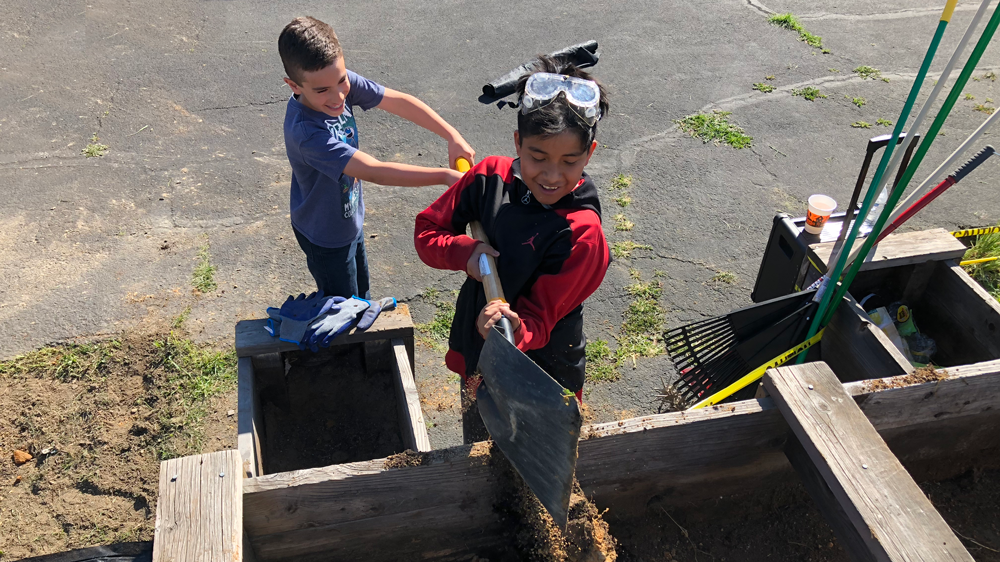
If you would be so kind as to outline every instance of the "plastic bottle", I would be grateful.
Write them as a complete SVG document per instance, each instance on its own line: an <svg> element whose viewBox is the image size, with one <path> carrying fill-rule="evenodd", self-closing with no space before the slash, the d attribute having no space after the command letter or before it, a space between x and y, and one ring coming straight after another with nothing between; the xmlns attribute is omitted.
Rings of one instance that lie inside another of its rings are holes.
<svg viewBox="0 0 1000 562"><path fill-rule="evenodd" d="M878 219L882 208L888 199L888 193L887 189L883 188L877 199L871 208L860 229L860 235L867 236L872 231L874 224Z"/></svg>

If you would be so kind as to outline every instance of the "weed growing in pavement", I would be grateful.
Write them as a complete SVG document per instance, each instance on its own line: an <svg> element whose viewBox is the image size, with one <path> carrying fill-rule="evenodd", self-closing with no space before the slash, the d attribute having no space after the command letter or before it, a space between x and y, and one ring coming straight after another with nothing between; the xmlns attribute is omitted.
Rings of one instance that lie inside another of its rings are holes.
<svg viewBox="0 0 1000 562"><path fill-rule="evenodd" d="M822 54L831 54L832 52L831 50L827 48L823 48L821 51Z"/></svg>
<svg viewBox="0 0 1000 562"><path fill-rule="evenodd" d="M855 68L853 72L859 75L862 80L867 79L876 80L882 78L880 70L876 68L867 65L863 65Z"/></svg>
<svg viewBox="0 0 1000 562"><path fill-rule="evenodd" d="M979 111L988 114L993 114L996 108L983 104L977 104L973 108L975 111Z"/></svg>
<svg viewBox="0 0 1000 562"><path fill-rule="evenodd" d="M835 68L828 68L828 71L832 73L839 73L840 71L839 69Z"/></svg>
<svg viewBox="0 0 1000 562"><path fill-rule="evenodd" d="M435 308L433 319L427 323L414 325L420 333L419 340L436 350L442 352L447 350L447 343L455 312L454 303L437 299L440 293L437 289L429 288L421 295L423 300L432 302Z"/></svg>
<svg viewBox="0 0 1000 562"><path fill-rule="evenodd" d="M624 208L628 206L631 202L631 197L627 194L616 196L615 201L620 207Z"/></svg>
<svg viewBox="0 0 1000 562"><path fill-rule="evenodd" d="M718 271L711 279L711 281L716 282L720 282L728 284L735 284L737 281L737 277L734 273L726 271Z"/></svg>
<svg viewBox="0 0 1000 562"><path fill-rule="evenodd" d="M995 82L997 79L997 74L993 71L989 71L985 73L984 73L983 77L984 79L988 79Z"/></svg>
<svg viewBox="0 0 1000 562"><path fill-rule="evenodd" d="M693 137L702 139L706 143L713 140L716 145L725 143L737 149L750 147L753 137L746 134L744 130L738 126L729 123L727 118L732 112L713 110L712 114L702 113L691 115L675 121L681 129L688 133Z"/></svg>
<svg viewBox="0 0 1000 562"><path fill-rule="evenodd" d="M644 244L640 244L630 240L627 240L614 243L611 249L612 253L615 258L630 258L632 251L641 249L644 250L653 250L652 246Z"/></svg>
<svg viewBox="0 0 1000 562"><path fill-rule="evenodd" d="M991 98L985 98L985 102L988 103L993 103L993 99Z"/></svg>
<svg viewBox="0 0 1000 562"><path fill-rule="evenodd" d="M820 93L820 89L813 87L806 87L802 89L793 89L791 92L793 96L800 96L809 101L813 101L817 98L827 98L828 96Z"/></svg>
<svg viewBox="0 0 1000 562"><path fill-rule="evenodd" d="M871 124L864 121L857 121L851 124L852 129L853 128L862 128L866 129L871 128Z"/></svg>
<svg viewBox="0 0 1000 562"><path fill-rule="evenodd" d="M1000 301L1000 259L988 262L963 266L966 272L981 285L990 294ZM980 236L963 257L963 260L970 260L994 257L1000 257L1000 233L992 233Z"/></svg>
<svg viewBox="0 0 1000 562"><path fill-rule="evenodd" d="M975 98L973 94L969 93L965 93L963 97L967 100L974 100Z"/></svg>
<svg viewBox="0 0 1000 562"><path fill-rule="evenodd" d="M632 186L631 185L634 178L630 175L625 175L620 173L612 178L611 183L610 189L616 191L625 190Z"/></svg>
<svg viewBox="0 0 1000 562"><path fill-rule="evenodd" d="M622 374L617 370L614 360L614 352L609 348L607 340L599 339L587 343L585 351L586 359L586 377L589 382L612 382L620 379Z"/></svg>
<svg viewBox="0 0 1000 562"><path fill-rule="evenodd" d="M877 118L876 120L876 124L882 126L889 127L893 125L893 122L889 120L882 118Z"/></svg>
<svg viewBox="0 0 1000 562"><path fill-rule="evenodd" d="M197 255L198 263L193 272L192 277L192 283L194 288L201 293L207 293L213 291L217 288L217 284L213 277L217 269L210 261L209 244L207 238L205 243L199 250Z"/></svg>
<svg viewBox="0 0 1000 562"><path fill-rule="evenodd" d="M775 87L769 84L763 83L754 83L752 89L755 90L760 91L764 93L769 93L774 91Z"/></svg>
<svg viewBox="0 0 1000 562"><path fill-rule="evenodd" d="M614 217L615 219L615 231L623 231L627 232L632 230L634 226L634 222L630 221L624 214L618 214Z"/></svg>
<svg viewBox="0 0 1000 562"><path fill-rule="evenodd" d="M86 158L101 157L107 153L109 149L108 146L99 142L99 137L95 131L90 140L90 143L83 148L81 152Z"/></svg>
<svg viewBox="0 0 1000 562"><path fill-rule="evenodd" d="M765 77L765 80L771 81L775 79L775 75L769 75Z"/></svg>
<svg viewBox="0 0 1000 562"><path fill-rule="evenodd" d="M861 97L853 97L851 101L854 104L858 107L863 107L866 103L866 102L865 98Z"/></svg>
<svg viewBox="0 0 1000 562"><path fill-rule="evenodd" d="M783 14L774 14L768 18L768 23L791 30L799 34L799 40L804 42L813 47L822 48L822 41L821 37L813 34L804 29L804 28L793 14L789 13ZM824 54L830 52L824 48Z"/></svg>

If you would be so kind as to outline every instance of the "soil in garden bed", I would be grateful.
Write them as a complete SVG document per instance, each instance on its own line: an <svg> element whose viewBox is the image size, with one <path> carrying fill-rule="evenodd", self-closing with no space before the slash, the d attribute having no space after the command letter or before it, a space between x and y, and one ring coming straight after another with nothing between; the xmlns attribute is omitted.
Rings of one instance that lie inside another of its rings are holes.
<svg viewBox="0 0 1000 562"><path fill-rule="evenodd" d="M264 422L263 458L266 474L389 457L404 450L398 416L391 364L382 360L366 368L364 344L333 346L318 352L300 351L285 354L285 376L269 377L275 381L259 390Z"/></svg>
<svg viewBox="0 0 1000 562"><path fill-rule="evenodd" d="M849 558L799 482L792 482L782 489L737 500L723 499L692 508L692 512L666 511L662 506L652 505L640 516L620 519L606 515L612 532L619 541L619 560L623 562L701 561L780 562L849 562ZM939 482L923 482L920 486L977 562L1000 562L1000 470L974 470L960 476Z"/></svg>

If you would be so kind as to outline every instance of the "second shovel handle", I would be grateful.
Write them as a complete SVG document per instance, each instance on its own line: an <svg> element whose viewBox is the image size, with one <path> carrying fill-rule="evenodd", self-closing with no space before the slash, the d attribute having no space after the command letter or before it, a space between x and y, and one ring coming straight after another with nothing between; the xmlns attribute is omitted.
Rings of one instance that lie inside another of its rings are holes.
<svg viewBox="0 0 1000 562"><path fill-rule="evenodd" d="M488 273L481 275L487 302L498 300L506 302L503 291L497 272L496 263L494 257L488 254L482 254L480 260L485 259L488 265ZM489 244L489 241L481 224L477 221L473 221L469 225L472 237L477 240L484 243Z"/></svg>

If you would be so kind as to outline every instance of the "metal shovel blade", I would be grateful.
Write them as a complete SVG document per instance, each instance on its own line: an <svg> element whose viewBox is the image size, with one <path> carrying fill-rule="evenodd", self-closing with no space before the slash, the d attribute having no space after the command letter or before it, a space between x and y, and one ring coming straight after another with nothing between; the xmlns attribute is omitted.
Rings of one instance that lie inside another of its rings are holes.
<svg viewBox="0 0 1000 562"><path fill-rule="evenodd" d="M576 397L567 393L562 386L505 338L498 330L494 329L489 333L481 353L478 366L484 380L476 392L479 411L491 437L561 529L566 529L569 503L577 458L577 449L582 420Z"/></svg>

